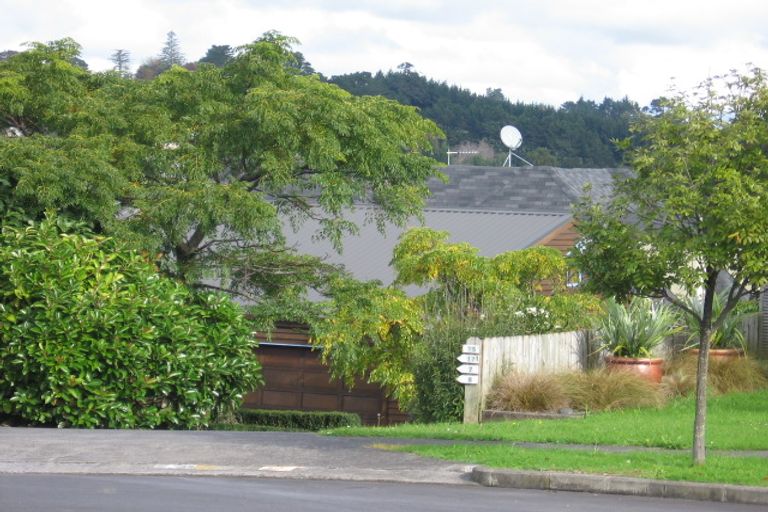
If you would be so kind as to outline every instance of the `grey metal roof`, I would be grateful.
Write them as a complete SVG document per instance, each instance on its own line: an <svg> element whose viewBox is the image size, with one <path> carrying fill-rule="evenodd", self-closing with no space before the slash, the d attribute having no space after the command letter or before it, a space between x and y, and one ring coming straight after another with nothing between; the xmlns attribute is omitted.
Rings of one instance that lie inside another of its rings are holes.
<svg viewBox="0 0 768 512"><path fill-rule="evenodd" d="M442 168L442 172L448 176L450 182L444 183L436 179L430 180L429 185L432 195L427 201L427 206L435 208L456 208L506 211L569 212L572 206L583 194L585 184L591 184L591 195L598 200L610 196L614 176L625 174L627 171L619 169L567 169L541 166L531 167L489 167L456 165Z"/></svg>
<svg viewBox="0 0 768 512"><path fill-rule="evenodd" d="M508 251L529 247L558 227L570 220L570 215L566 213L507 212L502 211L428 208L424 210L424 226L450 232L449 240L453 242L467 242L478 248L481 255L492 256ZM366 280L378 279L386 285L394 280L394 271L389 265L398 237L409 228L423 225L414 218L403 228L388 224L383 234L379 232L375 224L364 224L369 207L361 206L344 216L360 226L360 233L355 236L348 236L343 239L343 252L339 255L328 241L311 239L319 226L315 221L308 221L296 232L286 228L286 236L289 244L297 248L299 252L327 258L328 262L343 264L356 278Z"/></svg>

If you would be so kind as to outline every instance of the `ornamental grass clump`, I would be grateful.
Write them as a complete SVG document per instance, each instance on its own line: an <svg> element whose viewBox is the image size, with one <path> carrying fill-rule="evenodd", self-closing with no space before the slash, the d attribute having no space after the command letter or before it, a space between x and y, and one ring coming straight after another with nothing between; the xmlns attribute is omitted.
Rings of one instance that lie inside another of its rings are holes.
<svg viewBox="0 0 768 512"><path fill-rule="evenodd" d="M559 379L564 388L569 399L570 407L576 410L593 411L598 411L640 407L657 407L664 404L664 396L661 392L659 386L634 374L620 371L611 371L604 369L599 369L587 372L574 372L559 375Z"/></svg>
<svg viewBox="0 0 768 512"><path fill-rule="evenodd" d="M656 407L664 404L665 396L659 386L633 374L625 372L615 372L600 369L587 372L547 373L536 373L526 374L512 371L497 380L487 398L487 408L499 410L533 412L556 412L564 408L583 411L596 411L643 407Z"/></svg>
<svg viewBox="0 0 768 512"><path fill-rule="evenodd" d="M714 394L755 391L768 388L768 377L764 368L756 361L749 357L739 357L720 360L712 358L709 362L708 380L709 388ZM666 393L671 396L687 396L695 391L695 385L697 366L697 358L682 356L670 362L667 367L665 376L662 381L662 385Z"/></svg>
<svg viewBox="0 0 768 512"><path fill-rule="evenodd" d="M612 297L604 302L604 314L599 317L596 323L596 335L601 344L600 349L609 351L612 355L621 357L642 358L652 357L655 349L668 337L673 335L680 330L678 324L678 317L670 307L662 303L655 303L650 299L634 297L628 305L619 304Z"/></svg>
<svg viewBox="0 0 768 512"><path fill-rule="evenodd" d="M555 411L569 406L570 401L562 382L558 375L547 373L538 373L526 374L513 371L507 373L497 380L487 398L487 406L492 409L510 411L545 412Z"/></svg>

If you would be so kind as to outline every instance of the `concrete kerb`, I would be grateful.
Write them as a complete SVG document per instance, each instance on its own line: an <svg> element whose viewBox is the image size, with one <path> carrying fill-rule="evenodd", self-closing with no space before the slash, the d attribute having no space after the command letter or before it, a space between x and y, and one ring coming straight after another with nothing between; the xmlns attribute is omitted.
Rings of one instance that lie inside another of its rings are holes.
<svg viewBox="0 0 768 512"><path fill-rule="evenodd" d="M485 486L511 488L586 492L666 498L672 498L729 503L768 505L768 488L751 487L731 485L665 481L615 476L494 469L476 465L469 476L471 480Z"/></svg>

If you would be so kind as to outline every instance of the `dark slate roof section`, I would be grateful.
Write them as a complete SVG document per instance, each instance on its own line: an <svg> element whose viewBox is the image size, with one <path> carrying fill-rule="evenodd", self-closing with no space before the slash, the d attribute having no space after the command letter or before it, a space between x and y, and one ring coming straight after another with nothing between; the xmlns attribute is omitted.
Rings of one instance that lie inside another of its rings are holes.
<svg viewBox="0 0 768 512"><path fill-rule="evenodd" d="M453 242L467 242L479 249L481 255L492 256L508 251L529 247L551 232L569 221L571 216L565 213L501 212L499 211L426 208L424 212L424 226L450 232L449 240ZM348 236L343 239L343 253L339 256L328 241L311 239L318 227L316 222L308 221L296 232L286 228L286 235L289 244L297 248L299 252L327 258L331 263L342 263L356 278L364 280L378 279L386 285L391 283L395 277L393 269L389 266L394 248L400 235L409 228L421 225L417 219L410 220L404 229L390 224L382 235L374 224L364 224L368 207L360 206L344 216L360 226L360 233L356 236Z"/></svg>
<svg viewBox="0 0 768 512"><path fill-rule="evenodd" d="M608 197L611 193L613 176L626 171L615 169L566 169L541 166L533 167L489 167L456 165L445 167L440 170L449 177L449 182L445 184L436 179L430 180L429 185L432 195L427 201L428 208L453 208L523 212L569 212L572 206L583 194L585 184L592 184L592 196L597 199Z"/></svg>

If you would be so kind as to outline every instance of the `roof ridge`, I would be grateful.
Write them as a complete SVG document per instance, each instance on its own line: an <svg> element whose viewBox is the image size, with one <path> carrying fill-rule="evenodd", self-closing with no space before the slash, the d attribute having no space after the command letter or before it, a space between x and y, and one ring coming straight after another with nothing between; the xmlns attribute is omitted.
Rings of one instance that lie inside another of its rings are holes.
<svg viewBox="0 0 768 512"><path fill-rule="evenodd" d="M571 212L565 211L545 211L523 210L506 210L492 209L472 208L450 207L436 207L424 206L421 211L428 212L444 212L467 213L485 214L506 215L525 215L548 216L572 216ZM364 210L366 209L371 210L379 208L375 204L367 203L355 203L352 208Z"/></svg>

